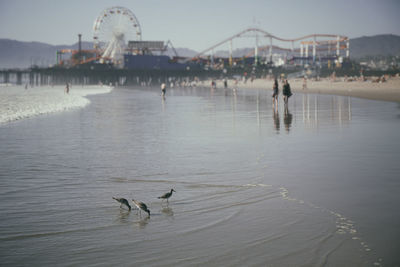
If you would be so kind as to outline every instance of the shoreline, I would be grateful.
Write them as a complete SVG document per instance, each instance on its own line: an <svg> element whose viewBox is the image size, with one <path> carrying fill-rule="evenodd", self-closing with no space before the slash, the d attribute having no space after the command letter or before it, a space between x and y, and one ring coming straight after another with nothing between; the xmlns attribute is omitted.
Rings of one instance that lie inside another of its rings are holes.
<svg viewBox="0 0 400 267"><path fill-rule="evenodd" d="M87 96L93 95L110 93L113 89L113 87L105 86L87 86L83 87L77 86L72 86L69 94L65 94L64 90L64 86L56 86L52 87L46 86L37 87L26 89L22 86L3 86L0 91L0 126L1 126L7 123L40 115L65 111L80 108L82 108L91 103Z"/></svg>
<svg viewBox="0 0 400 267"><path fill-rule="evenodd" d="M345 81L338 77L335 82L328 79L322 79L318 81L308 80L306 89L302 89L303 85L303 79L294 79L288 80L293 93L310 93L325 94L355 97L376 100L395 102L400 103L400 77L390 77L387 81L382 83L372 82L371 80L361 81ZM235 86L235 81L231 79L228 82L228 88L247 89L264 89L272 92L273 79L255 79L252 83L249 79L246 83L239 81ZM224 88L223 80L217 80L216 82L217 88ZM279 81L279 87L280 95L282 92L282 83ZM204 85L211 86L211 80L207 80Z"/></svg>

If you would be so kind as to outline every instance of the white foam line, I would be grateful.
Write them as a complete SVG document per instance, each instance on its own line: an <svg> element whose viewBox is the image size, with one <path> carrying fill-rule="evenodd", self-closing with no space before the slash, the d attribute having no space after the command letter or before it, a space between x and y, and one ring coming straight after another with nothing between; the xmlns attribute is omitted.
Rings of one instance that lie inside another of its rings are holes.
<svg viewBox="0 0 400 267"><path fill-rule="evenodd" d="M78 108L83 108L91 102L85 97L87 96L97 94L102 94L111 92L113 88L107 86L99 87L101 86L72 87L69 94L64 93L64 87L60 86L52 87L37 87L25 89L19 85L0 88L0 124L22 119L43 114L58 112Z"/></svg>
<svg viewBox="0 0 400 267"><path fill-rule="evenodd" d="M273 185L261 184L246 184L241 186L245 187L270 187Z"/></svg>
<svg viewBox="0 0 400 267"><path fill-rule="evenodd" d="M362 239L358 236L356 236L357 232L357 230L355 227L355 222L351 220L348 219L344 216L339 213L317 206L311 203L306 203L311 207L316 208L321 210L327 212L333 216L336 217L336 234L342 235L347 234L353 235L352 240L358 240L360 241L360 245L363 249L366 252L370 252L371 250L366 242L362 241ZM305 204L305 202L304 201L289 197L289 190L284 187L280 187L280 194L284 200L299 202L297 203L301 204ZM381 266L381 263L382 259L379 259L379 262L375 262L374 265L377 266Z"/></svg>

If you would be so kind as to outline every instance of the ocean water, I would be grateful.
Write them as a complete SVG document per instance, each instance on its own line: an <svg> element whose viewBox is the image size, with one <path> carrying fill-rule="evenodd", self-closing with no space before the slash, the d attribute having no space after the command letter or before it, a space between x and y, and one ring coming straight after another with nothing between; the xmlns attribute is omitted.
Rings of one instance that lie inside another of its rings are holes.
<svg viewBox="0 0 400 267"><path fill-rule="evenodd" d="M281 102L276 112L271 104L270 92L263 90L239 91L203 88L168 89L166 99L161 98L159 88L116 88L109 93L89 96L90 104L78 109L49 113L0 124L0 257L2 266L255 266L399 266L400 236L399 192L400 120L400 104L326 95L293 95L286 111ZM122 208L112 196L144 201L151 210L151 216ZM156 198L172 188L176 190L167 204Z"/></svg>

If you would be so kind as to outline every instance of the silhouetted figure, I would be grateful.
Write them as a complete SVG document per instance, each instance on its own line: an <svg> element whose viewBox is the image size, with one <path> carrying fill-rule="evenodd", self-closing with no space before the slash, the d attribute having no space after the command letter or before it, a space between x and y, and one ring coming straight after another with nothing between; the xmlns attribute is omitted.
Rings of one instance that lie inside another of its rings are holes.
<svg viewBox="0 0 400 267"><path fill-rule="evenodd" d="M273 91L272 95L273 105L274 105L276 109L278 105L278 103L279 87L277 79L275 78L273 86Z"/></svg>
<svg viewBox="0 0 400 267"><path fill-rule="evenodd" d="M307 89L307 79L305 75L303 78L303 83L302 87L303 91L305 89Z"/></svg>
<svg viewBox="0 0 400 267"><path fill-rule="evenodd" d="M167 84L163 83L161 85L162 96L165 96L166 92L166 85Z"/></svg>
<svg viewBox="0 0 400 267"><path fill-rule="evenodd" d="M216 83L213 79L211 82L211 89L216 89Z"/></svg>
<svg viewBox="0 0 400 267"><path fill-rule="evenodd" d="M70 88L68 83L66 83L65 91L64 92L68 94L69 94L69 90Z"/></svg>
<svg viewBox="0 0 400 267"><path fill-rule="evenodd" d="M282 92L283 94L285 106L286 105L288 104L288 100L289 98L292 94L290 86L290 84L289 84L287 79L285 79Z"/></svg>

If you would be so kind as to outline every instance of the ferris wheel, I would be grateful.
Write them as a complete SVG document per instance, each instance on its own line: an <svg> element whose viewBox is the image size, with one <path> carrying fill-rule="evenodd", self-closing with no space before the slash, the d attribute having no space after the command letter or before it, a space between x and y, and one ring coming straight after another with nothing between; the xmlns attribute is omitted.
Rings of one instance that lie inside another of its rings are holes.
<svg viewBox="0 0 400 267"><path fill-rule="evenodd" d="M139 22L133 13L127 8L116 6L103 10L94 22L93 31L94 48L100 52L103 59L110 59L115 63L121 62L123 57L124 51L127 46L128 41L141 41L141 30Z"/></svg>

